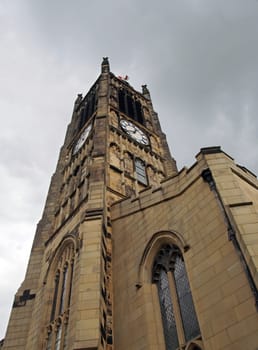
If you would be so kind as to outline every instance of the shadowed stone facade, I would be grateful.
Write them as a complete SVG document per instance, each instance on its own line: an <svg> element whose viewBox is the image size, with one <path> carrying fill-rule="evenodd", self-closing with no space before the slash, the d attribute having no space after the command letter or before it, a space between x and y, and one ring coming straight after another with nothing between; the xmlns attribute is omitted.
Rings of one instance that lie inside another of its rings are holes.
<svg viewBox="0 0 258 350"><path fill-rule="evenodd" d="M144 84L141 93L135 90L125 81L110 72L108 58L103 58L100 76L85 96L79 95L75 102L73 114L50 186L43 215L38 225L25 278L15 297L4 343L0 345L3 349L86 350L174 350L258 349L258 201L256 177L244 167L240 167L218 147L203 148L196 157L196 162L190 169L184 168L178 172L175 160L171 157L165 135L161 129L157 114L153 109L149 91Z"/></svg>

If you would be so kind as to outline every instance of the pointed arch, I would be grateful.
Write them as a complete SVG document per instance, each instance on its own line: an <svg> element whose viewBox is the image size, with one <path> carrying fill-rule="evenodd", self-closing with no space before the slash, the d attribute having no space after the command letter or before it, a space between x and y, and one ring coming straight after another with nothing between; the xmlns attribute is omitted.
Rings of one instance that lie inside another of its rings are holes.
<svg viewBox="0 0 258 350"><path fill-rule="evenodd" d="M199 350L203 349L201 341L201 334L191 290L184 258L184 253L190 248L183 236L177 232L173 231L159 231L152 235L145 248L140 261L138 272L138 282L136 286L140 288L144 285L152 294L154 302L153 314L156 321L158 332L164 336L164 347L169 350L176 350L181 343L189 350Z"/></svg>
<svg viewBox="0 0 258 350"><path fill-rule="evenodd" d="M194 340L196 341L192 341L186 346L185 350L202 350L203 348L203 344L201 340Z"/></svg>
<svg viewBox="0 0 258 350"><path fill-rule="evenodd" d="M151 282L151 267L155 256L163 244L173 244L179 247L182 252L186 252L189 248L189 246L185 240L182 235L175 231L164 230L154 233L149 241L146 246L143 253L138 270L138 280L136 285L138 288L141 287L144 282Z"/></svg>
<svg viewBox="0 0 258 350"><path fill-rule="evenodd" d="M69 316L69 311L72 287L75 256L79 241L77 235L73 234L67 234L61 241L49 259L49 263L48 270L45 277L46 291L46 299L49 306L48 311L46 314L46 319L47 339L45 347L47 349L53 349L57 350L61 349L67 340L67 327Z"/></svg>
<svg viewBox="0 0 258 350"><path fill-rule="evenodd" d="M65 248L66 250L67 245L72 244L74 248L74 252L78 252L80 245L80 240L78 236L72 233L67 233L63 238L58 245L54 251L55 252L50 252L49 257L48 256L49 263L45 276L42 283L46 284L49 277L48 278L51 269L55 269L56 265L57 267L59 257L61 256L64 250Z"/></svg>

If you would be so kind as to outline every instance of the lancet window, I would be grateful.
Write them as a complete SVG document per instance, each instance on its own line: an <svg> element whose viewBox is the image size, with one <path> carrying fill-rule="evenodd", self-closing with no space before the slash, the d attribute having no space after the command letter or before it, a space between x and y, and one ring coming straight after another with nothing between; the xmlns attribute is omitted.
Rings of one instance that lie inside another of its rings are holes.
<svg viewBox="0 0 258 350"><path fill-rule="evenodd" d="M137 180L145 185L149 184L148 183L146 169L145 164L141 159L137 158L135 160L135 166L136 176Z"/></svg>
<svg viewBox="0 0 258 350"><path fill-rule="evenodd" d="M97 102L96 93L95 91L91 91L87 97L81 110L80 115L79 129L80 131L83 127L91 117L95 111L97 106Z"/></svg>
<svg viewBox="0 0 258 350"><path fill-rule="evenodd" d="M52 304L49 323L47 327L47 333L46 350L58 350L67 348L67 331L69 315L69 309L71 297L72 285L73 274L74 256L74 247L71 242L63 251L58 260L55 271L53 275L52 286Z"/></svg>
<svg viewBox="0 0 258 350"><path fill-rule="evenodd" d="M124 89L120 89L118 94L119 100L119 108L121 112L127 115L131 118L140 123L143 124L143 116L141 103L131 95L128 91Z"/></svg>
<svg viewBox="0 0 258 350"><path fill-rule="evenodd" d="M161 317L163 325L164 337L166 346L166 350L175 350L180 348L178 344L187 344L192 340L198 338L200 335L200 331L191 292L185 266L184 260L181 252L177 246L168 244L161 247L154 261L152 275L152 281L157 285L160 307Z"/></svg>

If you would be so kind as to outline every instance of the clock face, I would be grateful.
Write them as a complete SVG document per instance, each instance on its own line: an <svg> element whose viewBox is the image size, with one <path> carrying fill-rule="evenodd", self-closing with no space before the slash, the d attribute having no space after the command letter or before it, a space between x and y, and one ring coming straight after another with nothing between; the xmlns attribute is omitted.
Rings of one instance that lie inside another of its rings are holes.
<svg viewBox="0 0 258 350"><path fill-rule="evenodd" d="M149 140L146 134L139 128L135 125L129 121L122 119L121 121L120 119L120 124L123 130L132 138L139 143L140 143L147 146L148 144L149 146Z"/></svg>
<svg viewBox="0 0 258 350"><path fill-rule="evenodd" d="M91 124L86 128L84 130L77 141L75 145L73 150L73 154L76 154L78 152L85 142L90 132L91 128Z"/></svg>

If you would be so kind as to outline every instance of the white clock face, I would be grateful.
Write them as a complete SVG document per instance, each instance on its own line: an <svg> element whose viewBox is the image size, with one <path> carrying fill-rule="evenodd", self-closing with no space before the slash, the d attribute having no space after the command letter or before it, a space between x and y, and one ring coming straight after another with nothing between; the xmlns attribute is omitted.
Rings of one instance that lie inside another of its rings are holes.
<svg viewBox="0 0 258 350"><path fill-rule="evenodd" d="M121 121L120 119L120 124L123 130L132 138L139 143L140 143L147 146L148 144L149 146L149 140L146 134L139 128L135 125L129 121L122 119Z"/></svg>
<svg viewBox="0 0 258 350"><path fill-rule="evenodd" d="M76 154L78 152L85 142L90 132L91 128L91 123L82 133L76 143L73 150L73 154Z"/></svg>

